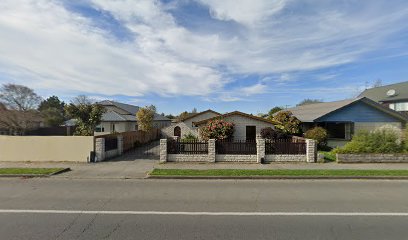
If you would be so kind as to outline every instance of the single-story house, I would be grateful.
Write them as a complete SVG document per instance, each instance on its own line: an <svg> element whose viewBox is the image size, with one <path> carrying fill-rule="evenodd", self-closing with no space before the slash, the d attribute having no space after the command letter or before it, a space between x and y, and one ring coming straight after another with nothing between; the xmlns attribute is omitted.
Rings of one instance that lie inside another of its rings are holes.
<svg viewBox="0 0 408 240"><path fill-rule="evenodd" d="M102 117L101 124L98 125L96 129L95 135L97 135L115 132L121 132L134 131L138 130L138 126L137 122L136 115L139 110L138 106L131 105L108 100L105 100L98 103L105 107L106 111ZM161 129L171 124L171 120L164 116L159 114L155 114L153 121L153 127Z"/></svg>
<svg viewBox="0 0 408 240"><path fill-rule="evenodd" d="M179 123L170 126L161 130L164 137L170 137L177 136L183 138L186 134L190 133L198 137L199 137L199 128L205 125L209 121L217 118L221 118L227 121L234 123L234 127L233 140L255 140L257 136L260 136L260 131L264 128L269 127L274 128L274 122L267 119L263 118L237 111L232 112L224 114L220 114L211 110L209 110L199 113L188 118Z"/></svg>
<svg viewBox="0 0 408 240"><path fill-rule="evenodd" d="M363 130L374 130L380 128L391 128L400 131L404 128L408 120L408 119L405 115L391 109L365 97L360 97L360 98L344 100L340 101L309 104L287 109L293 113L293 115L301 121L301 125L303 132L316 126L320 126L326 129L329 136L328 145L332 147L342 146L351 139L354 133Z"/></svg>
<svg viewBox="0 0 408 240"><path fill-rule="evenodd" d="M186 118L177 121L173 123L169 126L162 129L161 132L164 138L165 137L176 137L183 138L187 135L193 135L197 137L199 137L198 127L196 126L195 126L194 122L198 122L203 120L208 119L215 117L222 115L221 114L210 109L205 111L194 114L191 115Z"/></svg>

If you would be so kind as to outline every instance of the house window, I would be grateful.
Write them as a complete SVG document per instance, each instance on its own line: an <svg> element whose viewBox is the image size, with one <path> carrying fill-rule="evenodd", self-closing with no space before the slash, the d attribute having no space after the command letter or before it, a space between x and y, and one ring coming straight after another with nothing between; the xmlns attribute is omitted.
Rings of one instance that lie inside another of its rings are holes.
<svg viewBox="0 0 408 240"><path fill-rule="evenodd" d="M351 123L337 122L324 122L326 123L319 124L317 125L326 129L328 134L328 138L339 139L346 139L350 138L353 133L353 126ZM346 126L347 124L347 128ZM347 133L346 131L347 129Z"/></svg>
<svg viewBox="0 0 408 240"><path fill-rule="evenodd" d="M111 132L115 132L116 130L115 129L115 125L113 122L111 125Z"/></svg>
<svg viewBox="0 0 408 240"><path fill-rule="evenodd" d="M136 123L135 127L135 131L138 131L138 125Z"/></svg>
<svg viewBox="0 0 408 240"><path fill-rule="evenodd" d="M397 111L408 111L408 102L401 102L397 103L393 103L389 104L389 107L394 110Z"/></svg>
<svg viewBox="0 0 408 240"><path fill-rule="evenodd" d="M177 125L174 129L174 136L182 137L181 136L181 128L178 126Z"/></svg>
<svg viewBox="0 0 408 240"><path fill-rule="evenodd" d="M96 127L95 130L97 132L104 132L104 127Z"/></svg>

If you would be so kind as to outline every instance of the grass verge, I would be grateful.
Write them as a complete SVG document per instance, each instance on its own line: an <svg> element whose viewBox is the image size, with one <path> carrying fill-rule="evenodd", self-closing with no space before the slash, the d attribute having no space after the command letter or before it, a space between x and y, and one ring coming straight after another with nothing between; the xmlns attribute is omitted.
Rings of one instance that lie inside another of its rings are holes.
<svg viewBox="0 0 408 240"><path fill-rule="evenodd" d="M367 177L384 177L391 176L395 177L408 176L408 170L362 170L340 169L303 169L299 170L295 169L270 169L252 170L230 169L216 169L204 170L182 169L155 169L149 174L152 176L223 176L240 177L263 176L282 176L303 177L301 176L310 177L354 177L358 176Z"/></svg>
<svg viewBox="0 0 408 240"><path fill-rule="evenodd" d="M0 168L0 176L3 175L47 175L51 174L64 170L64 168Z"/></svg>

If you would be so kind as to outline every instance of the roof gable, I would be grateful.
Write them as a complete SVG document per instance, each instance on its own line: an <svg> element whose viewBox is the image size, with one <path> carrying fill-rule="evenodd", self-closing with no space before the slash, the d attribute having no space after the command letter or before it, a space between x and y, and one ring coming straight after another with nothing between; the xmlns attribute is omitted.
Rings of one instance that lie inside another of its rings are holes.
<svg viewBox="0 0 408 240"><path fill-rule="evenodd" d="M363 101L358 101L354 103L330 113L314 121L319 122L342 121L349 122L397 122L401 121L400 119L379 109L368 104Z"/></svg>
<svg viewBox="0 0 408 240"><path fill-rule="evenodd" d="M209 109L205 111L204 111L194 114L191 115L179 121L179 122L183 122L187 120L191 120L194 121L194 117L195 118L207 113L212 113L216 115L220 116L221 114L217 112L210 109Z"/></svg>
<svg viewBox="0 0 408 240"><path fill-rule="evenodd" d="M274 124L276 124L276 122L260 117L249 114L244 113L239 111L235 111L228 113L215 117L207 119L197 122L193 123L197 126L205 124L209 121L215 119L219 118L219 117L223 118L231 116L237 115L255 120L264 122Z"/></svg>
<svg viewBox="0 0 408 240"><path fill-rule="evenodd" d="M368 114L365 119L368 121L369 114L372 118L376 117L385 121L391 121L390 118L394 121L396 119L400 121L407 121L407 117L404 115L375 102L374 101L364 97L360 98L332 102L311 104L289 109L287 110L292 112L294 116L298 118L302 122L308 122L325 121L329 119L334 122L334 116L336 116L337 121L346 121L346 117L349 119L355 119L358 121L362 121L364 113L360 112L363 110L367 111L364 114ZM339 114L335 115L333 113L348 113L344 109L356 104L361 103L366 105L357 104L361 107L360 111L355 111L352 115L346 116L346 115L340 116Z"/></svg>

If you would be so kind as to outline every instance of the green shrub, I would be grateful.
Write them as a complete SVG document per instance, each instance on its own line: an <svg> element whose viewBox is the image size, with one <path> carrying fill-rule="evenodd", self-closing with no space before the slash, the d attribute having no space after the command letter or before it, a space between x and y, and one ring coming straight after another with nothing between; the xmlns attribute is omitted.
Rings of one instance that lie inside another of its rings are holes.
<svg viewBox="0 0 408 240"><path fill-rule="evenodd" d="M370 132L366 131L362 131L353 136L352 140L343 147L341 148L337 148L333 151L336 153L390 153L399 153L403 151L404 147L395 131L388 129L383 129Z"/></svg>
<svg viewBox="0 0 408 240"><path fill-rule="evenodd" d="M405 127L404 136L403 135L404 139L403 138L404 143L405 151L408 151L408 123Z"/></svg>
<svg viewBox="0 0 408 240"><path fill-rule="evenodd" d="M195 141L199 139L194 135L191 133L189 133L185 135L181 140L182 141L187 142L191 141Z"/></svg>
<svg viewBox="0 0 408 240"><path fill-rule="evenodd" d="M335 153L332 151L320 151L318 152L324 155L324 159L325 161L329 161L331 162L336 161L336 153Z"/></svg>
<svg viewBox="0 0 408 240"><path fill-rule="evenodd" d="M300 126L301 122L289 111L281 111L276 114L276 116L275 114L271 120L275 121L278 123L274 126L278 129L280 129L288 134L292 134L296 135L301 133L301 129Z"/></svg>
<svg viewBox="0 0 408 240"><path fill-rule="evenodd" d="M326 130L324 128L320 127L315 127L311 129L307 130L304 136L309 139L317 140L316 141L319 147L322 147L326 145L327 143L327 139L328 135Z"/></svg>
<svg viewBox="0 0 408 240"><path fill-rule="evenodd" d="M274 129L270 127L266 127L266 128L261 129L260 134L262 138L267 139L275 139L273 140L280 139L286 139L290 138L290 135L287 134L283 131L279 129Z"/></svg>

